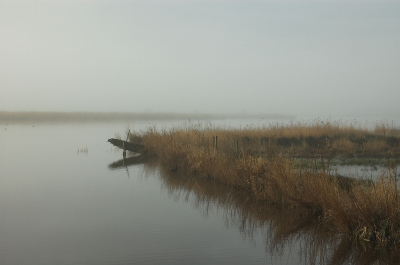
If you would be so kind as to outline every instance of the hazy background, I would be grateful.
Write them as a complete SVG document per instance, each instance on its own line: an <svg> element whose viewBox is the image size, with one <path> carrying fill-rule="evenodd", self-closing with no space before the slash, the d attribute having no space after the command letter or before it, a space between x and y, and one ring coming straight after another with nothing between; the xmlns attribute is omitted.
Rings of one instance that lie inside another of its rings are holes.
<svg viewBox="0 0 400 265"><path fill-rule="evenodd" d="M251 1L193 0L181 1L63 0L0 0L0 111L99 111L157 112L272 113L300 115L348 115L399 116L400 110L400 1Z"/></svg>

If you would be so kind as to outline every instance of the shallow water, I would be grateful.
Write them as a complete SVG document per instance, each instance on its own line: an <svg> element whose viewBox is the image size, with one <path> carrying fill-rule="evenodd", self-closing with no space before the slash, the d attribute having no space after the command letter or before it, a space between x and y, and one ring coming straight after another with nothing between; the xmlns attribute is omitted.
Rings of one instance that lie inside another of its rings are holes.
<svg viewBox="0 0 400 265"><path fill-rule="evenodd" d="M346 176L358 179L366 180L370 180L377 181L382 177L386 177L390 175L399 179L400 175L400 165L394 168L389 171L388 167L377 165L340 165L336 166L331 166L331 174L335 175L339 175Z"/></svg>
<svg viewBox="0 0 400 265"><path fill-rule="evenodd" d="M249 243L236 227L227 227L217 212L205 214L194 207L190 200L182 200L170 193L155 170L145 170L143 164L112 170L107 166L123 157L122 153L106 142L115 132L124 131L126 127L113 124L69 125L38 125L34 127L26 125L8 125L6 131L3 127L1 132L0 183L0 264L141 264L234 263L238 264L266 262L267 258L262 241L262 234L257 234Z"/></svg>
<svg viewBox="0 0 400 265"><path fill-rule="evenodd" d="M0 125L0 264L206 264L293 264L330 263L339 257L345 262L354 262L358 252L351 247L344 247L348 243L289 210L268 207L251 201L246 195L217 184L172 174L157 166L132 158L123 161L121 151L114 148L106 141L117 132L124 134L126 124L115 124ZM131 129L143 129L154 125L143 122L130 125ZM371 254L374 260L377 254ZM165 123L166 128L172 124Z"/></svg>

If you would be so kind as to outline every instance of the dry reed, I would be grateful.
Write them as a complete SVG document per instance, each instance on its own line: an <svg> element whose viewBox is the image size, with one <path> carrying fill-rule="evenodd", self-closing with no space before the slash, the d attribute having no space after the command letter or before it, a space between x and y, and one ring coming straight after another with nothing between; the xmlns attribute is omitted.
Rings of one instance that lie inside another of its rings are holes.
<svg viewBox="0 0 400 265"><path fill-rule="evenodd" d="M157 157L164 168L173 172L182 172L196 177L210 179L249 191L255 199L299 209L306 215L316 216L319 220L331 224L337 231L362 243L370 242L377 246L397 246L400 240L400 206L396 177L392 170L388 169L388 175L377 182L370 185L350 179L329 175L329 160L336 156L357 157L368 156L390 158L394 161L398 161L400 154L399 142L400 130L381 127L369 130L329 123L305 126L300 124L260 129L212 129L199 126L158 132L154 127L143 133L131 133L130 141L144 145L144 155L148 157ZM309 158L303 167L298 167L298 157Z"/></svg>

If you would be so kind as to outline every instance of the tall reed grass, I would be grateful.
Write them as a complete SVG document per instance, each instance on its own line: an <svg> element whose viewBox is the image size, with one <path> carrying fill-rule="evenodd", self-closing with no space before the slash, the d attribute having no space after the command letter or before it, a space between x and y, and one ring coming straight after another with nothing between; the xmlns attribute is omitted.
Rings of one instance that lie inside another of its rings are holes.
<svg viewBox="0 0 400 265"><path fill-rule="evenodd" d="M264 243L268 256L281 256L294 245L302 245L301 254L302 258L297 264L390 264L399 264L400 257L396 251L383 251L379 248L375 248L371 245L356 245L351 238L340 236L331 229L331 224L323 222L314 216L305 214L301 208L285 207L260 201L249 195L250 191L229 186L210 180L202 178L194 178L184 172L172 172L164 167L158 167L158 163L152 160L145 165L146 171L158 169L161 171L163 186L175 200L190 201L193 206L207 216L216 211L221 216L228 227L237 226L241 233L250 243L257 230L261 229L265 239Z"/></svg>
<svg viewBox="0 0 400 265"><path fill-rule="evenodd" d="M394 169L400 159L400 129L379 127L371 130L342 126L338 124L325 123L306 126L299 124L259 129L215 129L199 125L185 128L160 131L150 127L146 132L131 134L130 141L144 145L144 156L158 158L163 167L173 172L183 172L194 177L210 179L247 191L257 200L299 209L306 215L314 216L322 222L330 223L335 230L363 244L368 242L378 246L398 246L400 239L400 203L397 181ZM338 155L351 157L358 156L389 157L393 163L381 180L370 184L329 174L329 160ZM298 166L299 158L308 158L305 166Z"/></svg>

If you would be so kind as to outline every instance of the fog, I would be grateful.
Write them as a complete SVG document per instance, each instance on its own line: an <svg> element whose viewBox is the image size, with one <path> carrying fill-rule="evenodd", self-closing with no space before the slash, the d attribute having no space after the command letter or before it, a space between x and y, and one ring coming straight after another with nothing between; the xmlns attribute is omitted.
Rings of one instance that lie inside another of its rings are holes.
<svg viewBox="0 0 400 265"><path fill-rule="evenodd" d="M347 115L400 116L400 1L283 1L161 0L157 1L99 0L0 0L0 111L86 111L236 113L273 113L293 115Z"/></svg>

